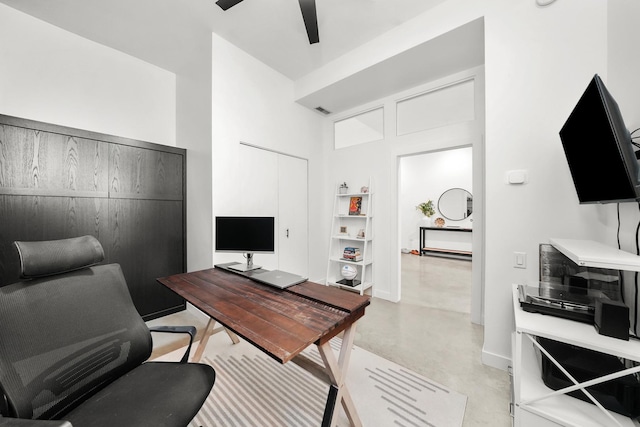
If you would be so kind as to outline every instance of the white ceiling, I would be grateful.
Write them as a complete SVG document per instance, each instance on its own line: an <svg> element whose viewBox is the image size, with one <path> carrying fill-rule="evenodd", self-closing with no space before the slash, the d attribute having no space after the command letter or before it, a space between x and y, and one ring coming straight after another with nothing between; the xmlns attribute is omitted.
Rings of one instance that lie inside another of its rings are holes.
<svg viewBox="0 0 640 427"><path fill-rule="evenodd" d="M210 49L209 34L214 32L294 81L363 44L445 1L441 0L316 0L320 42L310 46L297 0L245 0L225 12L216 5L214 0L0 0L4 4L86 38L126 53L178 74L201 49ZM418 84L444 76L442 69L476 66L478 54L469 54L479 50L484 58L483 38L468 31L433 44L429 43L399 56L397 65L392 59L380 64L380 68L373 67L334 88L330 87L302 103L312 108L321 105L334 112L354 103L345 99L344 83L359 89L353 96L359 102L366 98L374 99L390 94L381 92L378 82L371 83L371 77L383 73L387 80L404 81Z"/></svg>

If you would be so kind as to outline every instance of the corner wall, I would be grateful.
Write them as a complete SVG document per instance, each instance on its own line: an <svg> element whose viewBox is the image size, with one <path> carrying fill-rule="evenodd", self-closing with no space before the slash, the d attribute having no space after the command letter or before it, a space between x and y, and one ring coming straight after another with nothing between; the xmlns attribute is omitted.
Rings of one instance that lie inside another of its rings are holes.
<svg viewBox="0 0 640 427"><path fill-rule="evenodd" d="M172 73L115 50L85 39L4 5L0 4L0 96L0 113L55 124L167 145L176 146L176 121L175 114L176 92L176 76Z"/></svg>

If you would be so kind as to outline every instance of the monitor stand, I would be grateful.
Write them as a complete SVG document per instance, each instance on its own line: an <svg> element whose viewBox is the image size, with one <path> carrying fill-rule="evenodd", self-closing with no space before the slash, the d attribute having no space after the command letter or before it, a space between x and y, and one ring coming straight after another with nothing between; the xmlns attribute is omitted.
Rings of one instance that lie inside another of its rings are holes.
<svg viewBox="0 0 640 427"><path fill-rule="evenodd" d="M261 268L261 266L253 264L253 253L246 253L245 257L246 257L247 262L245 263L230 264L227 268L237 271L244 272L259 269Z"/></svg>

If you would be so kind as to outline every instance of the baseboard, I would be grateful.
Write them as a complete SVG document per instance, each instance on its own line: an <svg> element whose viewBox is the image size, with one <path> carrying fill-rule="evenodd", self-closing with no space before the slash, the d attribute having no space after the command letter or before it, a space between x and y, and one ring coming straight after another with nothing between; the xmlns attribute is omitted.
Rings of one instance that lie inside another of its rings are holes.
<svg viewBox="0 0 640 427"><path fill-rule="evenodd" d="M481 357L482 363L488 366L507 371L508 367L512 365L511 359L504 356L493 353L488 352L483 348Z"/></svg>

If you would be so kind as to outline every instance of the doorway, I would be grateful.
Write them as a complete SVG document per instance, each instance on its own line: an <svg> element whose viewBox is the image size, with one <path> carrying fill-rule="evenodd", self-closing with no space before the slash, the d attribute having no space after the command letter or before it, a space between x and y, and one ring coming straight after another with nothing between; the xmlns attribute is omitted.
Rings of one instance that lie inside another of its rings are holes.
<svg viewBox="0 0 640 427"><path fill-rule="evenodd" d="M474 245L474 220L482 215L475 215L475 201L473 189L480 187L476 182L474 150L470 145L444 150L409 154L398 157L398 200L399 238L401 251L400 264L401 300L410 301L435 308L468 314L473 323L481 323L481 299L474 289L477 285L474 272L477 268L475 249L482 246ZM445 193L449 195L456 191L464 195L466 191L473 201L468 212L455 213L447 212L444 203L439 204L440 198ZM428 222L416 206L431 200L435 213ZM467 253L472 253L474 257L468 258ZM439 228L434 222L435 218L438 222Z"/></svg>

